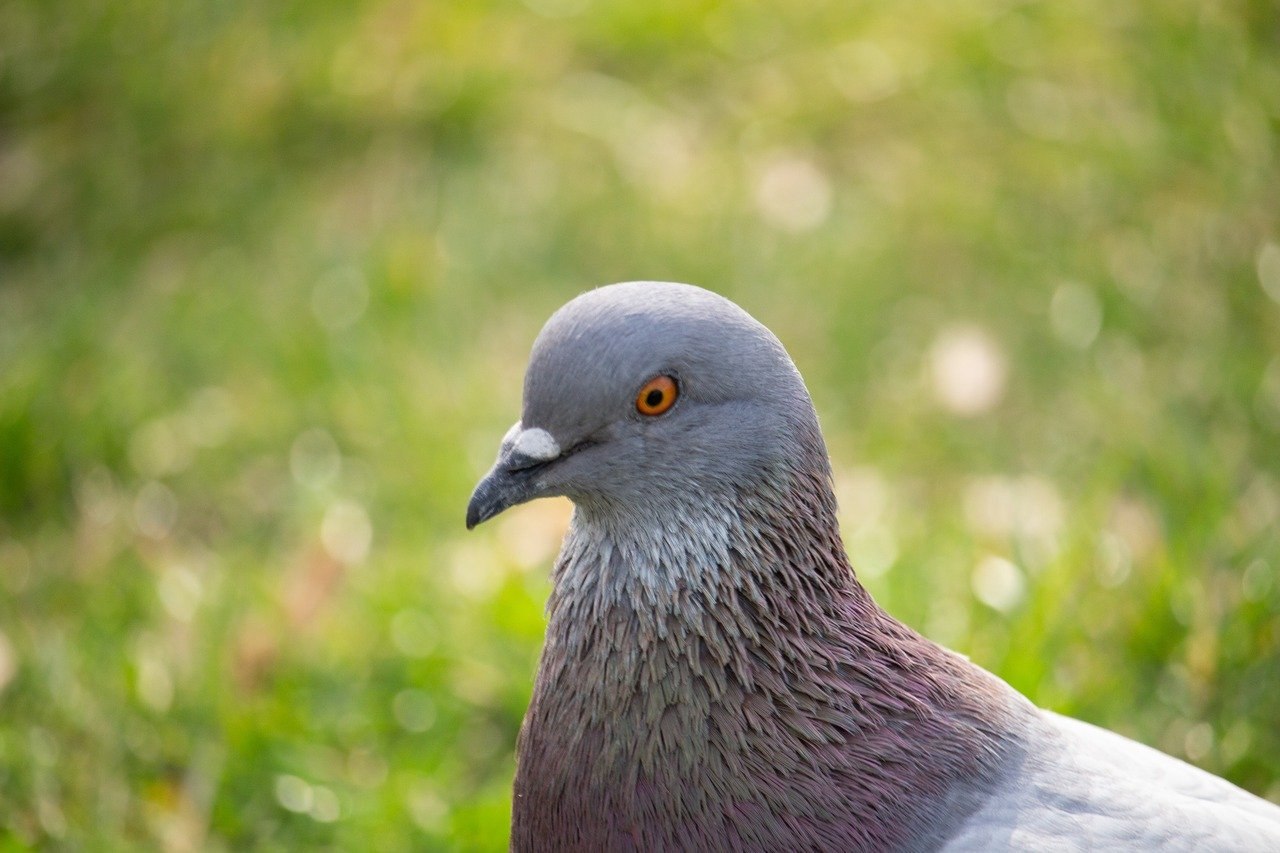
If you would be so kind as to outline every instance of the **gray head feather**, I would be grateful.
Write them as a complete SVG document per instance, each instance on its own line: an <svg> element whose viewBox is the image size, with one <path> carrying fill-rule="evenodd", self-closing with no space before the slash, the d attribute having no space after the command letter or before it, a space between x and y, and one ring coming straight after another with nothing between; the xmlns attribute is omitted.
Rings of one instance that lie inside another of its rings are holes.
<svg viewBox="0 0 1280 853"><path fill-rule="evenodd" d="M568 495L585 513L615 513L621 507L636 516L684 506L690 496L771 478L792 467L814 467L825 472L827 464L816 417L804 383L782 345L770 331L729 300L700 288L677 283L632 282L603 287L578 296L554 314L535 341L526 377L522 418L517 430L543 430L554 440L559 456L550 462L512 454L513 446L505 445L493 472L477 492L468 523L477 522L514 503L550 495ZM635 398L647 381L660 375L670 375L678 382L679 398L671 410L656 418L637 412Z"/></svg>

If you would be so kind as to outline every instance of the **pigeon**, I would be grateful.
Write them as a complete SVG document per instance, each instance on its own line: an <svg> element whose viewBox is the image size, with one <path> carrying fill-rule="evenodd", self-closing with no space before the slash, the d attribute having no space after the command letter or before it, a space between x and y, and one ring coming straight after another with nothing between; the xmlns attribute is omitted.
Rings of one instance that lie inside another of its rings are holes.
<svg viewBox="0 0 1280 853"><path fill-rule="evenodd" d="M522 417L503 438L496 462L476 487L467 509L468 529L517 504L546 496L568 496L575 509L553 572L546 639L518 742L510 848L522 851L1280 850L1280 807L1174 758L1108 731L1038 708L999 678L915 632L880 608L856 579L839 535L830 464L811 397L791 359L776 336L730 300L690 284L632 281L587 291L551 316L534 343L524 383Z"/></svg>

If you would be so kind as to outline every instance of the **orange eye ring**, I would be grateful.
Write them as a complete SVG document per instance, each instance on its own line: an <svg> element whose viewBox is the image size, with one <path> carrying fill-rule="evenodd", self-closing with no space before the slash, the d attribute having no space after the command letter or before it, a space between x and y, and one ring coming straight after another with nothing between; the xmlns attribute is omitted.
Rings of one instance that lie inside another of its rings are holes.
<svg viewBox="0 0 1280 853"><path fill-rule="evenodd" d="M679 394L678 386L672 376L660 375L648 381L640 390L636 399L636 409L640 414L652 417L660 415L668 411L674 404Z"/></svg>

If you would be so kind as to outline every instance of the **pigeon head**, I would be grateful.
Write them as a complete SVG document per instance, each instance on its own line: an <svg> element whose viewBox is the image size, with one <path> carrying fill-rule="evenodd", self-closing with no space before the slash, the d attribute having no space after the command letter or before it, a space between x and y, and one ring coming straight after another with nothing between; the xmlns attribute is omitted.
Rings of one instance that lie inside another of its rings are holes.
<svg viewBox="0 0 1280 853"><path fill-rule="evenodd" d="M467 510L467 527L473 527L514 505L543 496L567 496L588 516L615 513L667 515L685 511L691 502L779 481L798 470L826 472L826 455L809 395L795 366L775 336L731 301L701 288L676 283L632 282L597 288L570 301L549 319L534 344L525 380L522 417L505 435L494 467L477 486Z"/></svg>

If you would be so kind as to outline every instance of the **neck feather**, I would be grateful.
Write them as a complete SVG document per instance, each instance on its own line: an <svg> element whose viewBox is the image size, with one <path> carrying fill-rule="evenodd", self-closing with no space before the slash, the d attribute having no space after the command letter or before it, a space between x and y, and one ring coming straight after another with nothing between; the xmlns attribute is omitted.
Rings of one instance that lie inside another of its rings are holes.
<svg viewBox="0 0 1280 853"><path fill-rule="evenodd" d="M701 495L697 507L668 505L636 523L608 513L578 511L557 565L546 645L519 749L512 845L536 849L552 838L563 846L684 848L804 846L895 849L975 805L1011 745L1006 734L1019 710L1003 683L903 626L879 608L855 579L839 537L832 493L824 468L810 477L790 475L780 487Z"/></svg>

